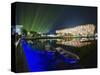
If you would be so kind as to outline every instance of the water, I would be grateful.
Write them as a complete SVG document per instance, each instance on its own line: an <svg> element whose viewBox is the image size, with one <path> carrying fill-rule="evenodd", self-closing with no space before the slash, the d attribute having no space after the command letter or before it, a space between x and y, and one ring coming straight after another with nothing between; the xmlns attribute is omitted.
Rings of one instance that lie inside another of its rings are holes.
<svg viewBox="0 0 100 75"><path fill-rule="evenodd" d="M57 41L59 40L51 40L47 39L49 40L44 39L32 41L31 42L29 41L24 40L21 42L25 53L29 68L29 71L41 71L56 70L73 69L85 68L96 67L97 63L96 60L97 56L96 58L97 50L97 41L93 39L91 40L87 38L83 39L74 39L69 41L63 40ZM63 50L59 51L61 49ZM57 50L58 48L58 51Z"/></svg>

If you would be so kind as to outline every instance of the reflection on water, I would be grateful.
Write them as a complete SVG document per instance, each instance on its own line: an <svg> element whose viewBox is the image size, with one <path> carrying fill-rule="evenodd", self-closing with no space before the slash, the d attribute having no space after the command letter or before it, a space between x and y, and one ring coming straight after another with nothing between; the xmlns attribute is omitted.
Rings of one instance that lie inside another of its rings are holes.
<svg viewBox="0 0 100 75"><path fill-rule="evenodd" d="M92 41L96 39L94 38L74 38L70 40L61 40L61 39L56 41L56 44L59 44L69 46L80 47L85 46L91 44Z"/></svg>
<svg viewBox="0 0 100 75"><path fill-rule="evenodd" d="M66 58L73 58L77 60L81 59L80 58L78 54L73 52L74 49L74 52L76 48L79 48L91 45L94 41L96 41L95 37L81 37L79 38L75 37L77 38L73 37L67 37L64 39L36 39L32 41L33 40L28 40L27 42L34 48L36 49L43 50L50 52L55 52L53 53L57 52L61 55L62 55Z"/></svg>
<svg viewBox="0 0 100 75"><path fill-rule="evenodd" d="M81 68L88 67L85 65L91 65L89 66L93 65L93 66L97 64L95 62L91 64L89 63L92 62L93 62L95 58L96 48L96 44L95 46L96 40L96 39L92 37L92 38L87 37L89 38L83 37L85 38L73 38L69 39L69 38L67 39L66 37L66 40L62 39L38 39L34 41L27 41L29 45L30 44L32 47L32 48L36 50L36 49L42 51L46 51L48 56L48 60L50 60L49 63L52 62L53 60L53 63L52 63L55 67L55 70L60 69L68 69ZM46 66L51 70L53 70L54 69L53 67L49 65L50 66ZM45 62L47 62L48 64L47 60L47 58ZM43 56L45 57L45 53ZM54 59L54 60L52 59L53 57ZM92 52L94 53L91 53ZM92 55L94 56L91 56ZM86 57L88 58L85 58ZM51 68L53 69L50 69Z"/></svg>

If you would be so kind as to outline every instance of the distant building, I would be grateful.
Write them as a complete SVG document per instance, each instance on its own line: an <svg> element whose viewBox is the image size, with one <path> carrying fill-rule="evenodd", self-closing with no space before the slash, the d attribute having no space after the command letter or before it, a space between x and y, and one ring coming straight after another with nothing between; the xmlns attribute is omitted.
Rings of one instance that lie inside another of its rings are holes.
<svg viewBox="0 0 100 75"><path fill-rule="evenodd" d="M68 34L75 36L81 36L94 35L95 34L95 30L96 28L94 24L85 24L87 25L82 25L71 28L62 29L60 30L56 30L57 35L59 36L68 35L66 34L70 35Z"/></svg>

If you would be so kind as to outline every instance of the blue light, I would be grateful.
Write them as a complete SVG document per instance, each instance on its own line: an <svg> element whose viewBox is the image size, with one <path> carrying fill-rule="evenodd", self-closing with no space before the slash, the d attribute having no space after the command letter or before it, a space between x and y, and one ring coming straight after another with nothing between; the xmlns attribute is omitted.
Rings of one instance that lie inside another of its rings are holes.
<svg viewBox="0 0 100 75"><path fill-rule="evenodd" d="M62 54L61 56L64 61L64 62L72 64L77 63L79 60L78 59L66 57L66 59Z"/></svg>
<svg viewBox="0 0 100 75"><path fill-rule="evenodd" d="M35 50L28 44L27 43L25 40L20 41L22 42L22 46L25 53L25 54L29 68L30 71L41 71L46 69L46 67L47 63L45 63L49 61L47 59L46 56L44 56L44 53L46 52L39 52L39 51L35 49Z"/></svg>
<svg viewBox="0 0 100 75"><path fill-rule="evenodd" d="M32 72L41 71L45 71L49 70L58 69L56 68L57 66L56 65L60 63L61 61L62 63L62 58L64 62L67 63L72 63L70 64L76 63L76 60L74 59L66 58L62 57L64 58L61 57L58 59L55 58L55 53L53 52L48 52L44 50L40 51L42 50L35 49L30 46L26 41L27 40L21 40L21 44L25 54L28 65L29 71Z"/></svg>

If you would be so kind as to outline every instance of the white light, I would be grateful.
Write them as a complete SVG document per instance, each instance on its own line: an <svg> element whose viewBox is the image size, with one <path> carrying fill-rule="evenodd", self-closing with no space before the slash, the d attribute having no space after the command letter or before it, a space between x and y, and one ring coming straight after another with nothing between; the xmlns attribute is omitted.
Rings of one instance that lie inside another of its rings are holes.
<svg viewBox="0 0 100 75"><path fill-rule="evenodd" d="M52 37L56 37L56 35L50 34L51 35L46 35Z"/></svg>
<svg viewBox="0 0 100 75"><path fill-rule="evenodd" d="M21 32L21 28L24 26L20 25L16 25L16 27L15 32L19 34L20 36Z"/></svg>

